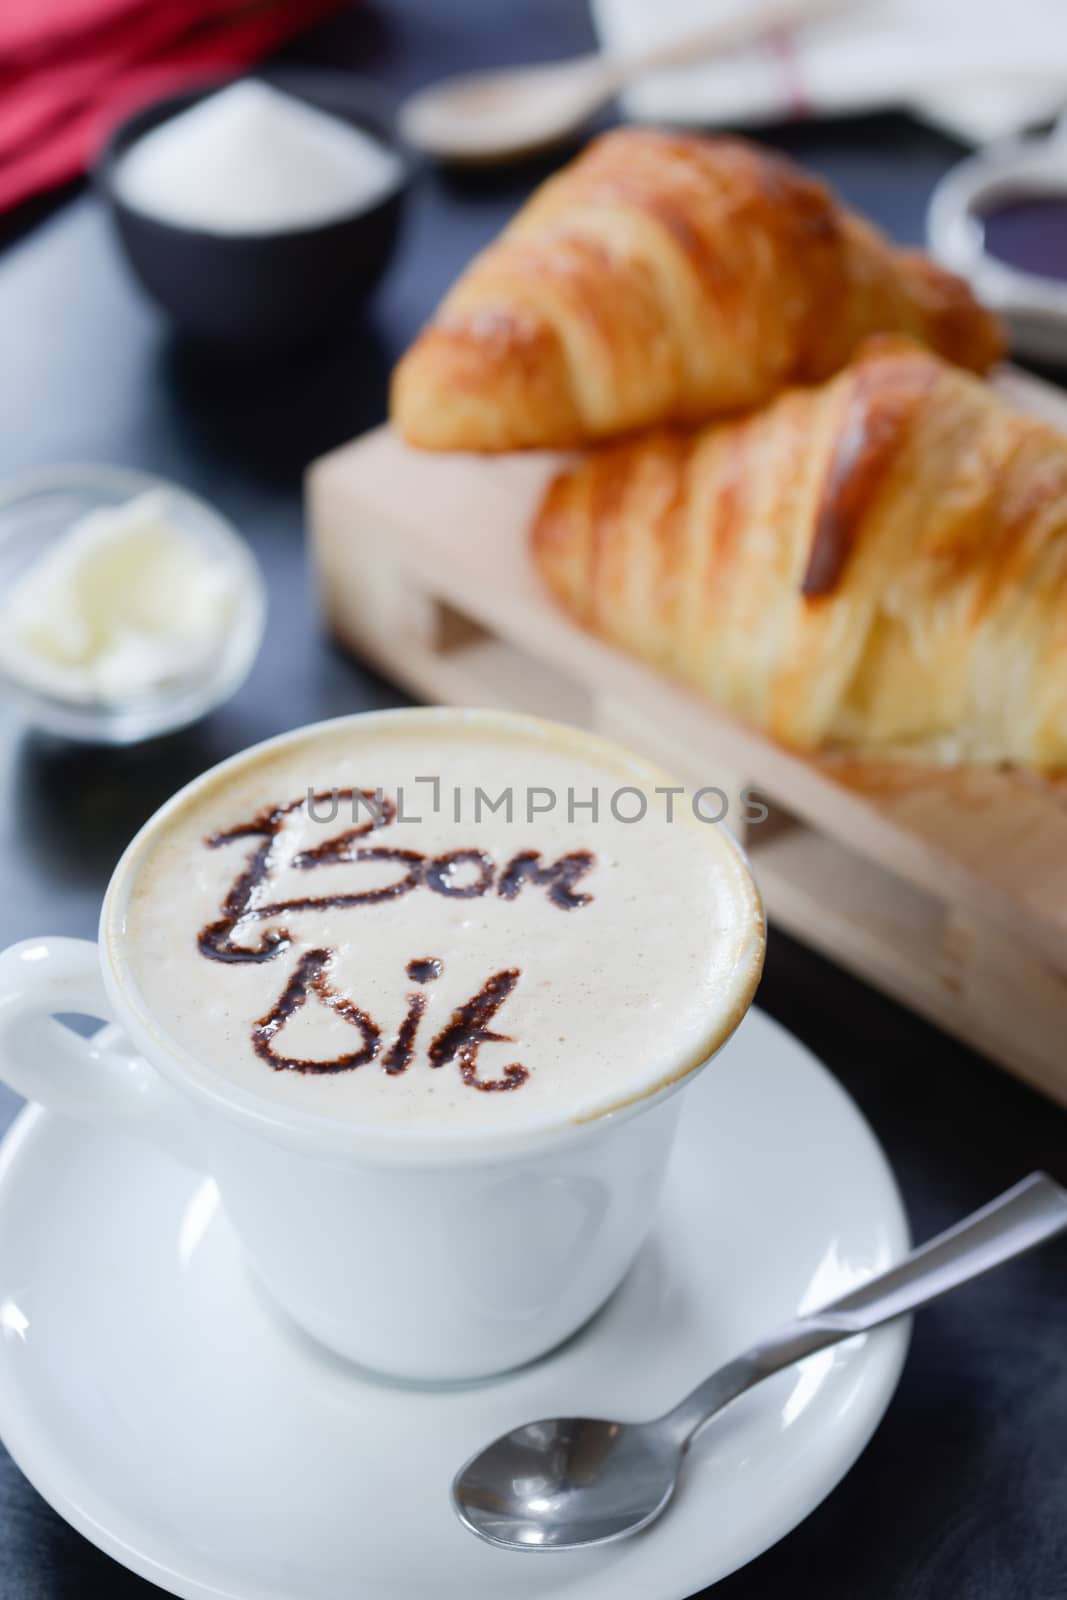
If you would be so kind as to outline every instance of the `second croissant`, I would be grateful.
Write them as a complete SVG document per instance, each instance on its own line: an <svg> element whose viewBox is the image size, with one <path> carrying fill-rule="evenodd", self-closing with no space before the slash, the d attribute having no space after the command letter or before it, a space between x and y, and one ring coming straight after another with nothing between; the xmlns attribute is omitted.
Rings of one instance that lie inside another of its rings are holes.
<svg viewBox="0 0 1067 1600"><path fill-rule="evenodd" d="M722 707L791 746L956 763L1010 763L1041 769L1067 768L1067 439L1041 420L1014 412L991 387L901 338L872 340L852 365L822 387L788 391L759 413L692 434L660 432L595 453L554 481L532 535L535 561L557 597L587 627L703 691Z"/></svg>

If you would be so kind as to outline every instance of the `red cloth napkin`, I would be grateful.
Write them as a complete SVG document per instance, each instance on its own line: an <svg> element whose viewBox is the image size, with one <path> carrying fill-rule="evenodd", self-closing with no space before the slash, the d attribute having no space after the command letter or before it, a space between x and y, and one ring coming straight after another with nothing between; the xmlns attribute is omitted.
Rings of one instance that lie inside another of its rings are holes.
<svg viewBox="0 0 1067 1600"><path fill-rule="evenodd" d="M133 108L203 78L234 72L268 54L292 35L339 8L346 0L0 0L0 212L84 173L109 127Z"/></svg>

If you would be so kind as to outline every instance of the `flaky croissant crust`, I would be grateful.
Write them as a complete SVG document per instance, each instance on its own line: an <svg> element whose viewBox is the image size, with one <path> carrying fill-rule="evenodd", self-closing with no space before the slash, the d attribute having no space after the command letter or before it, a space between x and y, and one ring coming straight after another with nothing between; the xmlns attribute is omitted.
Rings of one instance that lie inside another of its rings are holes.
<svg viewBox="0 0 1067 1600"><path fill-rule="evenodd" d="M1067 439L1043 421L1013 411L991 387L902 339L873 340L850 367L820 387L788 391L760 413L691 434L662 432L596 453L552 484L532 530L534 560L555 594L582 624L705 692L719 705L790 745L959 763L1012 763L1044 770L1067 768Z"/></svg>
<svg viewBox="0 0 1067 1600"><path fill-rule="evenodd" d="M498 241L475 259L396 370L392 395L393 418L408 442L430 448L491 450L580 444L660 422L691 423L761 404L788 382L818 380L840 369L863 337L878 331L907 331L953 361L982 372L1002 353L1001 330L961 281L916 253L893 249L871 225L845 210L823 184L767 150L734 138L700 138L631 127L606 134L539 188Z"/></svg>

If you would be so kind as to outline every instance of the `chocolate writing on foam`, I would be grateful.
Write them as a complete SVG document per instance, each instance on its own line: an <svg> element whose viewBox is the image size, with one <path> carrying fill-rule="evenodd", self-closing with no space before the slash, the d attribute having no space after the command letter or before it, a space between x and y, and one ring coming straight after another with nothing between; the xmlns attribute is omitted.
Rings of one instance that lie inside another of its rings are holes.
<svg viewBox="0 0 1067 1600"><path fill-rule="evenodd" d="M252 1042L257 1054L274 1068L304 1072L333 1073L350 1070L374 1058L378 1053L381 1037L380 1028L366 1012L332 988L326 977L334 955L328 948L310 950L302 956L277 1002L265 1016L252 1025ZM362 1037L360 1047L326 1062L316 1062L280 1054L275 1050L275 1040L287 1023L307 1002L312 995L356 1029Z"/></svg>
<svg viewBox="0 0 1067 1600"><path fill-rule="evenodd" d="M477 1076L477 1054L482 1043L498 1041L511 1042L509 1036L492 1031L486 1025L515 988L521 975L519 969L503 970L490 977L480 991L468 1001L454 1010L450 1021L434 1040L429 1049L430 1066L439 1068L456 1059L464 1082L479 1089L492 1091L507 1090L520 1086L529 1076L528 1069L518 1063L505 1066L502 1078L484 1080Z"/></svg>
<svg viewBox="0 0 1067 1600"><path fill-rule="evenodd" d="M328 799L376 801L374 791L327 791L261 810L248 821L208 837L204 843L212 850L248 838L254 845L223 899L220 916L200 930L197 944L203 957L225 963L261 963L274 960L293 944L292 935L279 921L301 912L372 907L422 889L447 898L472 899L491 895L512 902L527 888L544 890L549 903L564 912L579 909L594 898L578 885L596 862L591 850L574 850L547 862L538 850L522 850L500 865L484 849L461 848L435 855L368 842L370 835L396 821L396 804L387 799L376 804L367 820L311 848L293 850L289 831L297 815ZM394 1039L384 1049L380 1024L330 981L337 953L323 946L303 953L273 1007L251 1026L254 1052L274 1069L323 1074L346 1072L377 1059L388 1076L401 1075L411 1065L428 1000L423 988L440 977L444 964L436 957L413 958L407 965L407 977L421 988L407 995L407 1010ZM521 970L510 966L491 975L477 993L453 1009L450 1019L426 1048L431 1069L456 1063L464 1084L485 1092L516 1089L529 1078L529 1070L519 1063L508 1064L498 1078L481 1077L477 1057L483 1044L511 1040L488 1026L520 981ZM328 1060L312 1060L286 1054L281 1036L287 1023L312 1000L357 1031L358 1044ZM321 896L311 893L278 899L273 889L283 868L308 874L325 865L373 866L378 871L383 862L395 867L395 877L360 889L356 873L351 888ZM272 923L256 936L257 925Z"/></svg>

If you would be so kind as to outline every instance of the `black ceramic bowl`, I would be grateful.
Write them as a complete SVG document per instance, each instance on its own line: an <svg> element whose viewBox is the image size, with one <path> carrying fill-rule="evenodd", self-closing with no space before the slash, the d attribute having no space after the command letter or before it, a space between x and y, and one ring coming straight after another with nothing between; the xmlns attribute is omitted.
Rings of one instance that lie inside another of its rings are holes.
<svg viewBox="0 0 1067 1600"><path fill-rule="evenodd" d="M162 222L129 205L117 190L116 171L123 155L142 135L224 86L223 81L205 84L146 106L124 121L112 134L95 167L95 180L107 203L128 261L144 289L185 329L198 337L245 348L287 346L310 340L357 319L365 299L380 279L393 249L412 172L412 161L398 140L389 108L373 86L339 73L294 68L266 70L254 76L375 136L399 158L397 185L368 206L327 222L280 232L227 234Z"/></svg>

